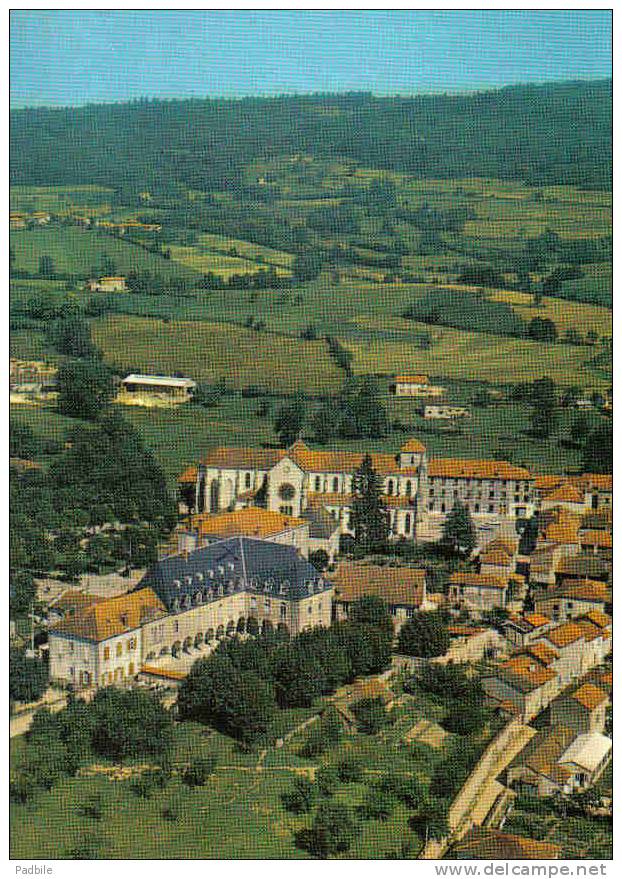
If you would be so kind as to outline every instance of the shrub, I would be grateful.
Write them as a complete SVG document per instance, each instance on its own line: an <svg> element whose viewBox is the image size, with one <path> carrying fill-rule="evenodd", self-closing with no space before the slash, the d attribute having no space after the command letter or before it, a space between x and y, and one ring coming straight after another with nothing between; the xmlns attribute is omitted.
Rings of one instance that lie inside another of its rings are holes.
<svg viewBox="0 0 622 879"><path fill-rule="evenodd" d="M367 789L365 796L360 808L360 812L365 819L380 820L386 820L391 814L395 808L396 804L396 798L387 791L378 787L372 787Z"/></svg>
<svg viewBox="0 0 622 879"><path fill-rule="evenodd" d="M379 697L362 699L352 707L353 712L356 718L358 731L370 735L378 733L388 722L388 715L383 700Z"/></svg>
<svg viewBox="0 0 622 879"><path fill-rule="evenodd" d="M214 756L197 759L194 763L185 770L182 777L183 783L190 787L197 787L204 786L207 782L208 778L213 774L217 762Z"/></svg>
<svg viewBox="0 0 622 879"><path fill-rule="evenodd" d="M315 779L316 784L319 794L324 797L331 797L337 788L340 780L337 770L334 766L324 766L319 768L316 774Z"/></svg>
<svg viewBox="0 0 622 879"><path fill-rule="evenodd" d="M314 804L317 796L317 791L314 785L305 777L296 778L292 789L282 794L282 801L285 808L292 813L297 814L309 812Z"/></svg>
<svg viewBox="0 0 622 879"><path fill-rule="evenodd" d="M337 765L337 772L340 780L345 783L356 782L361 780L363 772L361 762L353 758L346 758Z"/></svg>

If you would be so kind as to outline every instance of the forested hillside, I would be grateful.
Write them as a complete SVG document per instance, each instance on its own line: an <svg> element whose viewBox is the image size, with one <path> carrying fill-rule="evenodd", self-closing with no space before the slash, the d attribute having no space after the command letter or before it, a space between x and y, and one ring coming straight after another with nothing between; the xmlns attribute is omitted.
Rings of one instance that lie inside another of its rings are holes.
<svg viewBox="0 0 622 879"><path fill-rule="evenodd" d="M408 172L422 178L484 177L520 181L530 185L569 185L600 189L611 187L611 80L508 87L495 91L453 96L377 97L364 93L227 100L148 100L77 108L16 110L11 113L11 183L28 185L97 184L161 188L163 182L181 184L203 191L241 188L244 182L244 168L251 162L299 152L322 158L342 157L372 168Z"/></svg>

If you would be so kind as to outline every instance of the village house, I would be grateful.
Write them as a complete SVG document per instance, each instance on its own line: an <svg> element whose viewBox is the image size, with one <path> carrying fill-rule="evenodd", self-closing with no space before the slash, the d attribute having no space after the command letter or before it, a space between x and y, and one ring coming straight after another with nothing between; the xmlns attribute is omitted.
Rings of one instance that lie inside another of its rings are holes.
<svg viewBox="0 0 622 879"><path fill-rule="evenodd" d="M576 488L583 497L583 511L610 510L612 506L612 476L608 474L584 474L575 476L542 475L535 478L534 489L540 505L547 499L551 503L551 495L559 490L564 489L562 497L552 501L552 505L560 504L572 507L578 506L578 495L568 493L567 500L562 499L566 494L566 487L570 486Z"/></svg>
<svg viewBox="0 0 622 879"><path fill-rule="evenodd" d="M71 605L67 605L62 620L50 627L48 636L49 650L50 676L52 681L70 684L79 689L129 682L141 671L142 629L150 621L163 619L166 615L166 609L163 603L151 589L144 588L115 598L94 600L90 605L79 607L72 614Z"/></svg>
<svg viewBox="0 0 622 879"><path fill-rule="evenodd" d="M503 624L504 635L508 642L515 648L525 648L534 641L549 628L553 625L552 620L546 615L537 611L535 612L527 612L522 615L511 615Z"/></svg>
<svg viewBox="0 0 622 879"><path fill-rule="evenodd" d="M518 653L498 665L494 672L481 678L482 688L494 706L526 723L547 707L560 690L559 676L554 666L556 659L556 651L541 651L531 646L525 650Z"/></svg>
<svg viewBox="0 0 622 879"><path fill-rule="evenodd" d="M598 581L611 586L612 576L612 561L601 555L596 556L583 553L576 556L563 558L556 564L554 572L554 583L560 585L568 580L586 580Z"/></svg>
<svg viewBox="0 0 622 879"><path fill-rule="evenodd" d="M604 733L606 716L606 710L609 700L607 692L594 684L589 682L584 682L577 688L561 695L550 704L550 726L562 725L573 729L576 734L584 734L593 732Z"/></svg>
<svg viewBox="0 0 622 879"><path fill-rule="evenodd" d="M491 574L496 576L507 577L515 571L518 558L519 539L514 530L514 533L498 533L497 536L483 546L477 558L480 574Z"/></svg>
<svg viewBox="0 0 622 879"><path fill-rule="evenodd" d="M593 785L598 779L611 759L611 739L596 732L577 735L574 729L562 724L539 731L520 754L515 757L507 771L507 785L522 793L542 797L549 797L559 793L569 794Z"/></svg>
<svg viewBox="0 0 622 879"><path fill-rule="evenodd" d="M448 602L454 610L466 610L475 615L479 615L497 608L506 608L514 598L519 598L525 589L524 578L520 575L501 576L471 572L457 572L450 575L448 586Z"/></svg>
<svg viewBox="0 0 622 879"><path fill-rule="evenodd" d="M57 390L57 380L58 368L42 361L25 361L10 357L10 367L9 380L10 390L15 393L30 394L44 394Z"/></svg>
<svg viewBox="0 0 622 879"><path fill-rule="evenodd" d="M116 401L128 405L152 405L160 403L171 404L178 404L187 402L191 400L196 389L196 382L189 378L151 375L130 374L122 381Z"/></svg>
<svg viewBox="0 0 622 879"><path fill-rule="evenodd" d="M416 374L412 375L397 375L391 387L392 392L399 397L441 397L445 392L445 387L431 385L427 375Z"/></svg>
<svg viewBox="0 0 622 879"><path fill-rule="evenodd" d="M534 604L536 611L550 617L556 623L582 616L592 610L597 610L604 612L611 601L611 594L606 585L598 581L567 579L562 585L534 595Z"/></svg>
<svg viewBox="0 0 622 879"><path fill-rule="evenodd" d="M22 214L18 213L10 213L10 230L12 231L21 229L25 229L27 225L26 217Z"/></svg>
<svg viewBox="0 0 622 879"><path fill-rule="evenodd" d="M397 632L405 622L417 612L423 610L434 610L435 606L427 601L425 571L403 566L395 567L386 565L382 566L360 562L341 561L329 575L334 587L334 618L339 621L347 619L352 604L367 596L376 596L384 601L393 619L394 627Z"/></svg>
<svg viewBox="0 0 622 879"><path fill-rule="evenodd" d="M277 512L257 507L247 507L236 511L212 514L206 513L191 516L175 531L178 552L190 552L218 541L232 537L246 536L296 547L302 556L307 558L309 554L309 523L306 519L287 516Z"/></svg>
<svg viewBox="0 0 622 879"><path fill-rule="evenodd" d="M428 420L451 420L466 417L471 417L470 410L464 407L448 404L426 404L422 410L423 417Z"/></svg>
<svg viewBox="0 0 622 879"><path fill-rule="evenodd" d="M89 280L86 285L86 289L92 292L112 293L115 292L127 292L126 278L122 276L106 276L93 280Z"/></svg>
<svg viewBox="0 0 622 879"><path fill-rule="evenodd" d="M579 536L582 552L588 554L598 555L608 559L612 559L612 534L610 530L604 529L587 529L581 531Z"/></svg>

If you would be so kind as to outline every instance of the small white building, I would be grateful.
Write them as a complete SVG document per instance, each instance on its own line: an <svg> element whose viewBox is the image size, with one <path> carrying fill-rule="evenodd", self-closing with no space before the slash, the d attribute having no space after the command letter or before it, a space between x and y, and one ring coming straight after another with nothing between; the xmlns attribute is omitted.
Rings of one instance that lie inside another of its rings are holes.
<svg viewBox="0 0 622 879"><path fill-rule="evenodd" d="M126 278L122 276L107 276L94 280L88 280L86 287L91 292L127 292Z"/></svg>
<svg viewBox="0 0 622 879"><path fill-rule="evenodd" d="M427 375L417 374L413 375L397 375L392 386L393 393L397 396L414 397L423 396L440 397L446 392L444 387L431 385Z"/></svg>
<svg viewBox="0 0 622 879"><path fill-rule="evenodd" d="M468 408L449 404L426 404L423 408L423 417L426 419L434 419L451 420L464 417L472 417Z"/></svg>
<svg viewBox="0 0 622 879"><path fill-rule="evenodd" d="M130 405L147 405L151 402L181 403L189 401L192 397L196 389L196 382L188 378L151 375L129 374L121 383L118 401Z"/></svg>

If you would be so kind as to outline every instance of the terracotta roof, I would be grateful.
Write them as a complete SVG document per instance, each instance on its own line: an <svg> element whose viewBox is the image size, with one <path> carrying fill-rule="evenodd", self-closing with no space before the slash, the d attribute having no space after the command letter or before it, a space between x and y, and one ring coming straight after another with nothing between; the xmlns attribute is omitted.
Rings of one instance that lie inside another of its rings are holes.
<svg viewBox="0 0 622 879"><path fill-rule="evenodd" d="M576 732L568 727L557 725L557 726L539 731L517 757L512 761L512 766L525 766L540 774L559 782L565 781L571 774L568 770L558 765L559 760L576 737Z"/></svg>
<svg viewBox="0 0 622 879"><path fill-rule="evenodd" d="M594 488L606 491L612 491L612 474L583 474L576 482L589 488Z"/></svg>
<svg viewBox="0 0 622 879"><path fill-rule="evenodd" d="M529 471L505 461L485 460L438 458L430 461L428 472L429 477L488 479L515 480L527 480L532 479Z"/></svg>
<svg viewBox="0 0 622 879"><path fill-rule="evenodd" d="M508 579L492 574L483 574L471 572L456 572L451 575L449 579L450 584L474 586L474 587L485 588L504 589L508 587Z"/></svg>
<svg viewBox="0 0 622 879"><path fill-rule="evenodd" d="M607 693L593 684L589 683L585 683L571 694L570 698L579 703L589 710L592 710L608 699Z"/></svg>
<svg viewBox="0 0 622 879"><path fill-rule="evenodd" d="M612 548L612 535L610 531L604 530L585 530L580 537L580 541L582 545L594 545L603 548Z"/></svg>
<svg viewBox="0 0 622 879"><path fill-rule="evenodd" d="M611 568L611 564L605 559L601 557L592 555L582 554L577 556L563 559L556 565L556 573L563 575L567 575L573 579L580 578L587 578L594 579L604 575L610 580Z"/></svg>
<svg viewBox="0 0 622 879"><path fill-rule="evenodd" d="M548 639L554 646L562 648L579 640L585 634L577 622L569 621L553 629L546 632L542 637Z"/></svg>
<svg viewBox="0 0 622 879"><path fill-rule="evenodd" d="M178 483L196 483L198 472L198 467L195 465L190 465L180 474L177 480Z"/></svg>
<svg viewBox="0 0 622 879"><path fill-rule="evenodd" d="M491 860L495 859L514 860L534 859L539 860L558 859L561 855L562 849L559 845L503 832L495 829L475 827L468 831L462 839L453 845L452 852L460 858L481 859Z"/></svg>
<svg viewBox="0 0 622 879"><path fill-rule="evenodd" d="M580 525L580 517L560 508L555 519L546 525L544 529L544 539L548 542L564 544L578 544L579 540L578 536L578 532Z"/></svg>
<svg viewBox="0 0 622 879"><path fill-rule="evenodd" d="M523 682L521 689L529 691L545 684L556 677L557 673L542 664L541 660L535 660L532 656L522 653L513 656L501 664L500 668L502 672L509 673L517 681Z"/></svg>
<svg viewBox="0 0 622 879"><path fill-rule="evenodd" d="M211 536L225 538L241 535L260 537L267 537L294 528L298 528L307 524L304 519L284 515L280 513L256 507L247 507L237 511L212 514L202 514L187 520L191 527L198 530L201 536Z"/></svg>
<svg viewBox="0 0 622 879"><path fill-rule="evenodd" d="M556 475L543 474L535 477L535 488L541 492L553 491L565 484L569 484L584 489L597 489L607 491L612 491L612 476L609 474L583 474L578 476Z"/></svg>
<svg viewBox="0 0 622 879"><path fill-rule="evenodd" d="M506 567L512 563L512 556L508 554L500 549L495 549L491 550L487 550L479 557L482 564Z"/></svg>
<svg viewBox="0 0 622 879"><path fill-rule="evenodd" d="M62 593L59 597L50 602L49 608L67 615L72 615L106 599L102 596L95 595L81 591L68 589Z"/></svg>
<svg viewBox="0 0 622 879"><path fill-rule="evenodd" d="M418 375L398 375L395 377L395 381L401 383L425 384L429 384L429 377L426 375L420 374Z"/></svg>
<svg viewBox="0 0 622 879"><path fill-rule="evenodd" d="M400 605L419 608L425 598L425 589L426 575L424 570L407 567L393 567L343 561L339 563L336 569L329 575L334 587L334 599L345 602L356 601L364 596L373 595L380 597L389 605Z"/></svg>
<svg viewBox="0 0 622 879"><path fill-rule="evenodd" d="M165 605L150 588L145 588L96 603L70 618L66 618L50 628L51 633L65 634L89 641L100 642L138 628L143 622L166 615Z"/></svg>
<svg viewBox="0 0 622 879"><path fill-rule="evenodd" d="M612 620L610 616L598 610L592 610L581 617L588 620L600 628L604 629L611 625Z"/></svg>
<svg viewBox="0 0 622 879"><path fill-rule="evenodd" d="M584 500L583 494L574 486L568 483L564 483L559 487L555 489L549 494L547 494L545 500L549 502L555 501L579 504L583 504Z"/></svg>
<svg viewBox="0 0 622 879"><path fill-rule="evenodd" d="M221 468L270 470L287 452L282 449L271 449L228 447L219 447L211 450L202 458L202 463L208 467Z"/></svg>
<svg viewBox="0 0 622 879"><path fill-rule="evenodd" d="M523 615L523 617L533 628L537 628L548 624L552 621L549 618L542 614L535 612L528 612Z"/></svg>
<svg viewBox="0 0 622 879"><path fill-rule="evenodd" d="M585 619L577 619L577 625L581 628L585 642L591 642L602 635L602 630L593 623Z"/></svg>
<svg viewBox="0 0 622 879"><path fill-rule="evenodd" d="M537 599L539 601L561 598L571 598L579 600L607 602L610 597L610 592L606 585L599 581L568 579L560 586L544 594Z"/></svg>
<svg viewBox="0 0 622 879"><path fill-rule="evenodd" d="M426 452L426 446L418 440L414 439L410 439L400 447L400 452Z"/></svg>
<svg viewBox="0 0 622 879"><path fill-rule="evenodd" d="M333 451L321 450L311 450L303 442L298 442L285 453L306 472L322 472L353 473L361 464L366 454L340 450ZM418 470L414 467L409 470L401 469L398 464L395 456L387 453L372 453L368 454L371 459L373 469L379 474L417 474Z"/></svg>
<svg viewBox="0 0 622 879"><path fill-rule="evenodd" d="M526 654L534 657L539 661L546 666L551 665L553 661L559 658L559 654L552 648L540 642L537 642L526 647L522 652Z"/></svg>

